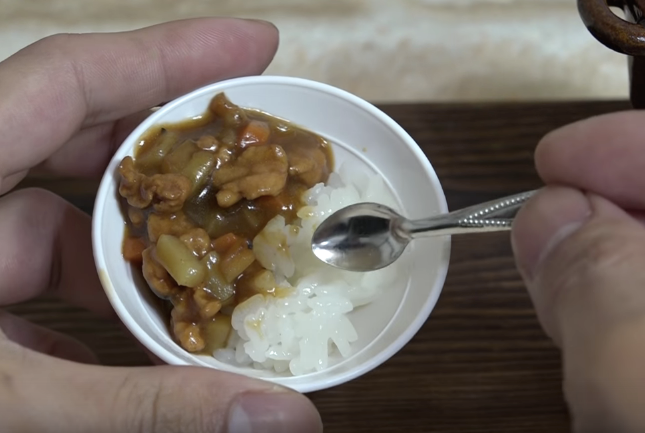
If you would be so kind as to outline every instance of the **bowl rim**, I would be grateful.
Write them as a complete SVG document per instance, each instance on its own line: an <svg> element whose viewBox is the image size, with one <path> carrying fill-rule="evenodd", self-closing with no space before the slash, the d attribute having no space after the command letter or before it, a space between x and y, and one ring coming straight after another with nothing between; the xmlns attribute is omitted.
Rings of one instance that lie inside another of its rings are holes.
<svg viewBox="0 0 645 433"><path fill-rule="evenodd" d="M120 161L117 156L125 146L131 146L144 132L157 123L159 118L187 102L205 94L214 94L227 88L258 84L283 85L308 88L332 95L351 103L377 119L401 139L421 164L437 196L440 213L448 213L448 207L444 191L437 174L429 160L415 141L402 126L384 112L371 103L349 92L331 85L307 79L286 76L268 75L261 75L233 78L216 82L200 87L177 98L157 109L139 124L119 145L110 160L99 184L93 209L92 220L92 243L95 264L101 284L115 313L137 340L149 350L164 361L172 365L192 365L162 348L128 313L107 272L107 260L103 253L104 246L102 232L104 210L108 201L108 190L114 179L114 172ZM302 393L313 392L333 387L348 382L369 372L385 362L401 350L413 338L428 319L435 307L444 286L450 262L451 240L450 236L444 236L441 261L437 263L437 275L429 291L429 295L420 313L390 345L366 362L324 380L314 380L293 386L281 384ZM274 378L257 377L256 379L277 383Z"/></svg>

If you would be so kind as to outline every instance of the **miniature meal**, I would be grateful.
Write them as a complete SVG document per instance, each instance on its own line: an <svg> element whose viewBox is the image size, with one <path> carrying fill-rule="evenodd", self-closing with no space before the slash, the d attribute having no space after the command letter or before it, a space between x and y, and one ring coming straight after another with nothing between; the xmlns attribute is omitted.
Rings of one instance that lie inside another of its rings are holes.
<svg viewBox="0 0 645 433"><path fill-rule="evenodd" d="M142 137L133 157L125 157L120 164L120 193L126 221L123 257L140 269L151 291L168 302L170 333L187 352L211 356L227 363L295 375L323 370L329 363L329 356L337 350L343 358L351 354L351 345L358 337L347 313L375 299L396 277L394 266L375 272L360 274L337 270L322 263L311 253L311 238L316 227L328 216L340 208L362 201L378 202L397 209L396 203L380 176L364 175L341 168L335 172L331 145L318 135L260 111L239 108L222 93L213 98L206 114L185 122L157 127Z"/></svg>

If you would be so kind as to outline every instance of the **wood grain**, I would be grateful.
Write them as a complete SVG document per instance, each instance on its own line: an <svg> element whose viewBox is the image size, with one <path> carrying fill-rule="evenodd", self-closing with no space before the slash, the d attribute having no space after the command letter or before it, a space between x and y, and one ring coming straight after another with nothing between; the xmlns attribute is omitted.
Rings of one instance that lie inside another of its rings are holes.
<svg viewBox="0 0 645 433"><path fill-rule="evenodd" d="M540 329L529 299L515 267L507 233L454 237L450 269L443 293L431 317L409 345L379 368L351 383L310 395L322 414L326 433L512 432L569 432L569 419L562 395L559 353ZM451 209L541 186L531 161L535 145L544 134L557 127L593 115L630 108L626 102L451 105L391 105L381 107L405 128L420 145L432 163L444 187ZM148 363L146 356L118 325L101 320L87 313L48 298L10 307L11 311L46 326L75 336L94 349L104 363L111 365L139 365ZM29 178L20 187L40 186L60 194L87 212L91 212L97 182Z"/></svg>

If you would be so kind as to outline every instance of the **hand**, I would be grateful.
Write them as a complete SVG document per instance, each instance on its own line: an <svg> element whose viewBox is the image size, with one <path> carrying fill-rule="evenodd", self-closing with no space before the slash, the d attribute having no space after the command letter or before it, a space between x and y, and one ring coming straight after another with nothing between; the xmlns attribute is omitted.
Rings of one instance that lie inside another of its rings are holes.
<svg viewBox="0 0 645 433"><path fill-rule="evenodd" d="M7 193L32 167L53 174L83 177L100 177L116 146L146 114L146 110L210 82L236 76L260 74L276 52L278 37L276 29L268 23L222 19L198 19L165 24L137 31L115 34L59 35L35 43L0 64L0 193ZM94 365L95 356L79 342L0 311L0 409L0 432L76 433L99 432L228 432L232 433L265 432L312 433L322 431L319 415L305 396L262 382L209 369L185 367L111 368ZM21 302L48 292L105 317L115 317L96 277L92 256L89 217L55 195L39 190L20 190L0 198L0 306Z"/></svg>
<svg viewBox="0 0 645 433"><path fill-rule="evenodd" d="M513 243L517 261L543 327L563 351L564 391L571 410L575 430L581 432L645 432L645 285L645 229L641 216L645 208L645 143L643 132L645 116L642 112L626 112L597 117L567 126L548 135L539 144L536 154L537 170L548 186L525 205L517 217L513 230Z"/></svg>

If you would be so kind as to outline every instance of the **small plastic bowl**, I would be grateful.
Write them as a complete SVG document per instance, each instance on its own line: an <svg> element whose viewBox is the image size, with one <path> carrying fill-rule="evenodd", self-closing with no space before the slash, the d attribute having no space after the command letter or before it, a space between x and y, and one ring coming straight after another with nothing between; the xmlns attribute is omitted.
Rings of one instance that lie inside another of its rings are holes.
<svg viewBox="0 0 645 433"><path fill-rule="evenodd" d="M336 167L343 163L378 174L385 179L407 217L418 218L448 212L445 197L436 173L422 151L409 135L387 115L369 103L340 89L312 81L288 77L256 76L228 80L201 88L175 100L156 111L135 129L115 153L100 184L93 214L93 240L96 265L105 291L118 316L137 339L154 354L169 364L203 366L264 379L303 392L312 392L341 384L367 373L393 356L412 338L428 318L442 290L449 262L450 237L441 237L419 240L411 243L401 260L407 260L410 269L399 284L389 289L372 303L352 311L349 316L358 333L358 340L353 345L352 355L346 359L330 357L330 366L322 371L300 376L289 377L249 368L242 368L220 362L211 357L192 355L174 342L169 331L169 319L159 311L157 301L138 271L123 259L121 252L124 229L124 218L118 200L118 166L125 156L131 155L140 137L155 124L181 121L204 113L211 99L223 90L232 102L245 108L254 108L291 121L324 137L332 143Z"/></svg>

